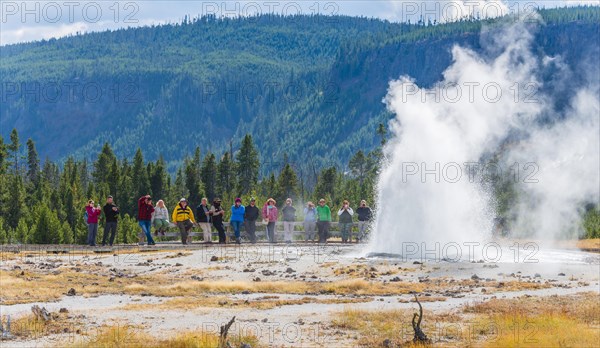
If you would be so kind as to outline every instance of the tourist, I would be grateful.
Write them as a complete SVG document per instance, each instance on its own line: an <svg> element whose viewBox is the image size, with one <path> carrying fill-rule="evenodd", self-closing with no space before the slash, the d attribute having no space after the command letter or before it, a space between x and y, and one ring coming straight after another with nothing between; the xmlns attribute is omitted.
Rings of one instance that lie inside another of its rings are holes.
<svg viewBox="0 0 600 348"><path fill-rule="evenodd" d="M316 208L317 212L317 225L319 237L319 243L323 244L327 242L329 231L330 224L331 220L331 212L330 208L326 204L325 199L319 199L319 206Z"/></svg>
<svg viewBox="0 0 600 348"><path fill-rule="evenodd" d="M146 237L148 245L156 245L151 235L151 227L152 213L154 212L154 208L152 204L152 199L150 195L146 195L138 198L138 223L142 229Z"/></svg>
<svg viewBox="0 0 600 348"><path fill-rule="evenodd" d="M296 217L295 213L296 209L292 205L292 199L287 197L285 205L282 209L283 220L284 230L284 238L286 243L292 243L293 238L294 224Z"/></svg>
<svg viewBox="0 0 600 348"><path fill-rule="evenodd" d="M255 206L255 198L251 198L249 205L245 207L245 212L244 217L246 229L246 233L248 234L250 242L254 245L256 242L256 233L255 235L256 227L256 222L260 215L259 209Z"/></svg>
<svg viewBox="0 0 600 348"><path fill-rule="evenodd" d="M303 224L305 232L305 238L306 242L310 241L314 241L316 225L316 210L313 202L308 202L306 207L304 209L304 222Z"/></svg>
<svg viewBox="0 0 600 348"><path fill-rule="evenodd" d="M236 241L237 244L241 244L241 240L240 231L242 225L244 221L245 207L241 204L242 202L241 198L236 198L234 204L231 208L231 213L230 224L234 230Z"/></svg>
<svg viewBox="0 0 600 348"><path fill-rule="evenodd" d="M349 205L349 201L344 200L341 208L339 209L338 214L339 219L338 221L341 233L342 243L346 243L351 242L352 238L352 229L353 221L352 221L354 213L353 209Z"/></svg>
<svg viewBox="0 0 600 348"><path fill-rule="evenodd" d="M172 221L176 224L180 231L182 243L184 245L190 244L191 242L188 238L188 234L195 222L194 215L192 209L188 206L188 202L185 198L181 198L178 204L173 211L172 216Z"/></svg>
<svg viewBox="0 0 600 348"><path fill-rule="evenodd" d="M203 241L208 244L212 243L211 224L210 209L208 206L208 202L207 198L202 198L201 203L196 209L196 216L198 225L200 226L203 232Z"/></svg>
<svg viewBox="0 0 600 348"><path fill-rule="evenodd" d="M223 219L225 211L221 208L221 198L215 198L211 207L210 211L209 211L213 225L218 232L219 238L219 244L226 244L226 236L223 224Z"/></svg>
<svg viewBox="0 0 600 348"><path fill-rule="evenodd" d="M105 206L104 205L103 210L105 217L105 223L103 237L102 242L102 246L105 246L108 238L109 245L113 247L114 239L116 234L117 228L117 223L119 214L119 210L117 206L113 203L113 197L109 195L107 198Z"/></svg>
<svg viewBox="0 0 600 348"><path fill-rule="evenodd" d="M358 242L362 241L366 238L367 229L373 217L371 208L367 206L367 202L365 200L361 200L359 209L358 207L356 211L358 218L358 230L359 228L358 237Z"/></svg>
<svg viewBox="0 0 600 348"><path fill-rule="evenodd" d="M276 202L273 198L269 198L264 205L262 211L263 218L267 224L267 238L270 243L276 243L275 229L278 216L278 211L276 206Z"/></svg>
<svg viewBox="0 0 600 348"><path fill-rule="evenodd" d="M98 228L98 220L101 213L100 205L99 204L94 208L94 200L89 200L87 205L86 205L88 232L87 244L90 246L96 246L96 240Z"/></svg>
<svg viewBox="0 0 600 348"><path fill-rule="evenodd" d="M164 236L166 231L169 226L169 215L168 210L165 205L163 200L159 200L156 205L154 211L152 215L152 223L155 228L155 235L158 235L159 233Z"/></svg>

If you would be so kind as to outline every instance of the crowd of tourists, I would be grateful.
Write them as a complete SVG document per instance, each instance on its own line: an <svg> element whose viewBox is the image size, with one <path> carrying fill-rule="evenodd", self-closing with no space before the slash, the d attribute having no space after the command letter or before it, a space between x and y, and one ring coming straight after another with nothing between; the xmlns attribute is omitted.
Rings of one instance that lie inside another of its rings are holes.
<svg viewBox="0 0 600 348"><path fill-rule="evenodd" d="M137 202L137 219L149 245L156 245L151 231L154 227L154 236L165 235L169 227L177 227L180 233L182 244L192 244L191 231L196 226L201 229L203 243L213 243L212 228L216 229L218 236L218 243L223 244L228 243L224 223L225 212L220 198L215 198L210 205L207 198L202 198L194 213L186 198L181 198L170 214L163 200L158 200L155 205L150 194L139 198ZM287 243L294 242L294 227L298 223L297 210L291 198L286 199L285 204L278 209L275 199L269 198L259 209L253 197L248 204L244 206L241 198L236 198L231 208L229 224L234 233L234 239L229 240L240 245L242 241L242 228L250 243L257 243L256 229L258 222L266 226L267 242L277 243L276 222L283 221L283 240ZM98 222L102 213L105 218L104 231L102 239L102 246L113 245L117 229L119 209L115 204L112 196L108 196L105 205L101 208L99 204L95 206L93 200L88 201L84 217L88 227L88 245L95 246L98 230ZM329 231L332 220L332 212L325 199L320 199L316 206L312 201L304 204L302 222L305 242L313 242L326 243L330 235ZM354 210L350 207L350 202L344 200L337 213L342 243L351 243L355 216L358 223L357 243L366 237L368 227L373 215L372 211L365 200L361 201L359 207Z"/></svg>

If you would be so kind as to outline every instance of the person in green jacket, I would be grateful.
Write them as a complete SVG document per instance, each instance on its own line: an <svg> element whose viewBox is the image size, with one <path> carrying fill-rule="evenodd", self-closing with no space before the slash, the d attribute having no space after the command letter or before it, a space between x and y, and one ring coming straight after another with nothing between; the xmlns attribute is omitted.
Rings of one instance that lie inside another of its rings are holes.
<svg viewBox="0 0 600 348"><path fill-rule="evenodd" d="M319 199L319 206L316 208L317 212L317 224L319 239L319 243L323 244L327 242L327 241L331 219L331 212L330 208L326 204L325 199Z"/></svg>

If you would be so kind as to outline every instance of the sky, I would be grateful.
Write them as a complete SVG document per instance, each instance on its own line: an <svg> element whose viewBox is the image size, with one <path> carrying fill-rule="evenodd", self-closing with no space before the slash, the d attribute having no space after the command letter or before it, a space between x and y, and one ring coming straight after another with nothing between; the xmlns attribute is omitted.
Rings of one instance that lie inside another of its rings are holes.
<svg viewBox="0 0 600 348"><path fill-rule="evenodd" d="M442 22L452 21L464 16L474 14L480 17L493 17L509 13L531 14L533 8L540 7L550 8L583 4L600 5L600 0L550 0L528 1L490 0L448 0L434 1L412 0L357 0L321 1L312 0L300 1L195 1L115 0L79 1L73 0L36 1L16 0L0 0L0 45L62 37L71 34L130 27L179 22L186 16L193 18L202 15L213 14L219 16L245 16L260 13L272 13L285 15L302 14L335 14L384 19L397 22L416 21L421 17Z"/></svg>

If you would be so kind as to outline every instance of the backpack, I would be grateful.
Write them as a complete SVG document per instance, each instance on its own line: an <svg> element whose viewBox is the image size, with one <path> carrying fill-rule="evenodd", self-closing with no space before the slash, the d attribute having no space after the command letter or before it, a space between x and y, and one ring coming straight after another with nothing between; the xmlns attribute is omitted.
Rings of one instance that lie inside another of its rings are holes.
<svg viewBox="0 0 600 348"><path fill-rule="evenodd" d="M88 222L88 214L87 210L85 210L83 216L84 222L87 226Z"/></svg>

